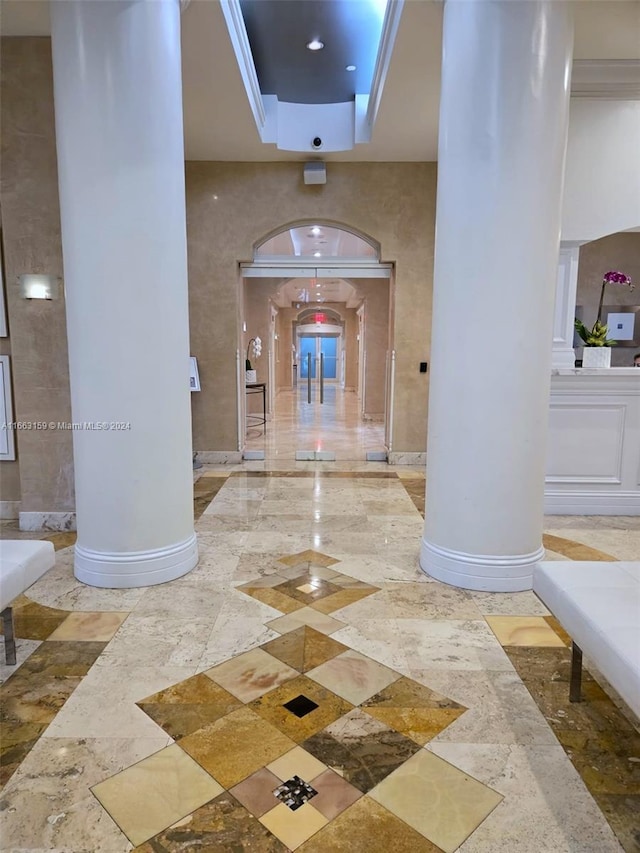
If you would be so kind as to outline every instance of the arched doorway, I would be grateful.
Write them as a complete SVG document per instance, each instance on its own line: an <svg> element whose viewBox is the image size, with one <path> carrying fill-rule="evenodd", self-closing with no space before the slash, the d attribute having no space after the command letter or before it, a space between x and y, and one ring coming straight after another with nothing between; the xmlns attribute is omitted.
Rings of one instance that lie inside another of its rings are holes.
<svg viewBox="0 0 640 853"><path fill-rule="evenodd" d="M313 221L291 225L269 235L256 244L253 262L241 264L243 313L241 346L244 350L253 336L262 338L264 354L255 366L260 383L266 384L266 425L260 424L255 401L247 397L247 427L244 446L245 454L271 459L280 458L351 459L386 458L387 432L392 402L390 369L392 350L391 332L393 265L381 262L379 245L372 239L341 225Z"/></svg>

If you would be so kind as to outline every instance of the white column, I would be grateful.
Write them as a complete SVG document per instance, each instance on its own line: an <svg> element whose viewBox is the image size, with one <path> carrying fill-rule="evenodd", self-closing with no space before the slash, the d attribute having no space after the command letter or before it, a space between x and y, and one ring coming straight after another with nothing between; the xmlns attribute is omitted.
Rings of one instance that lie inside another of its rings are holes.
<svg viewBox="0 0 640 853"><path fill-rule="evenodd" d="M574 243L562 243L560 248L557 275L554 315L552 361L552 368L573 368L575 364L575 352L573 346L579 254L579 245Z"/></svg>
<svg viewBox="0 0 640 853"><path fill-rule="evenodd" d="M427 503L420 566L433 577L463 588L499 591L530 589L533 567L544 554L541 545L546 436L549 402L554 296L559 246L562 185L567 133L572 41L569 4L552 0L506 2L491 0L457 0L445 4L439 150L433 321L427 457Z"/></svg>
<svg viewBox="0 0 640 853"><path fill-rule="evenodd" d="M73 421L80 423L125 424L124 428L80 429L73 434L78 541L75 558L76 577L89 584L104 587L137 587L164 582L185 574L197 564L197 547L194 533L189 375L189 346L180 34L180 8L177 0L91 0L64 0L51 5L57 147Z"/></svg>

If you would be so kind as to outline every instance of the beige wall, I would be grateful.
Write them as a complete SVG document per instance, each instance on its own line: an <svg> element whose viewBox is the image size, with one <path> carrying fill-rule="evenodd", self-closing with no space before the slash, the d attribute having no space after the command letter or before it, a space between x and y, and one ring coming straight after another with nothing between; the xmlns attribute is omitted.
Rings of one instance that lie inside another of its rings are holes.
<svg viewBox="0 0 640 853"><path fill-rule="evenodd" d="M396 414L394 428L394 450L424 450L426 440L427 382L418 372L418 362L429 356L436 177L435 163L328 163L328 183L323 186L304 186L301 163L216 163L190 162L186 164L190 303L191 351L198 359L202 391L192 395L194 448L204 450L237 450L236 351L242 348L243 297L237 262L252 260L253 245L271 232L300 221L326 221L358 230L380 242L383 261L395 263L396 299L393 335L397 351ZM2 153L0 183L16 419L24 421L71 421L64 301L28 301L18 298L17 275L30 272L63 276L60 231L50 39L44 38L3 38L1 99ZM71 431L22 431L17 440L20 464L3 463L7 500L16 496L19 475L23 511L69 511L74 505ZM260 377L266 369L266 347L257 365Z"/></svg>
<svg viewBox="0 0 640 853"><path fill-rule="evenodd" d="M304 186L301 163L186 163L187 215L192 354L198 356L203 391L194 401L194 448L202 450L233 450L237 449L235 357L240 335L237 307L238 261L251 261L254 244L272 232L299 221L335 222L358 230L380 242L383 261L395 263L394 343L397 351L394 450L425 451L428 381L418 370L419 361L429 359L435 206L436 170L435 163L328 163L326 186Z"/></svg>
<svg viewBox="0 0 640 853"><path fill-rule="evenodd" d="M378 421L384 417L387 353L390 349L389 342L389 281L384 279L372 279L357 282L358 293L363 297L364 307L364 347L366 360L364 382L364 415Z"/></svg>
<svg viewBox="0 0 640 853"><path fill-rule="evenodd" d="M50 39L46 38L3 38L1 55L2 87L0 95L2 138L0 186L0 200L2 207L8 317L10 327L15 420L28 422L71 421L64 301L23 300L18 296L17 277L23 273L41 273L63 276L57 180ZM17 434L22 511L66 511L74 508L71 431L31 430Z"/></svg>
<svg viewBox="0 0 640 853"><path fill-rule="evenodd" d="M626 286L607 285L605 292L604 305L640 305L640 232L613 234L580 246L576 305L583 306L583 320L589 327L595 322L601 291L603 274L611 270L618 270L630 276L635 286L633 292ZM640 348L636 347L617 346L612 348L612 366L632 366L633 356Z"/></svg>

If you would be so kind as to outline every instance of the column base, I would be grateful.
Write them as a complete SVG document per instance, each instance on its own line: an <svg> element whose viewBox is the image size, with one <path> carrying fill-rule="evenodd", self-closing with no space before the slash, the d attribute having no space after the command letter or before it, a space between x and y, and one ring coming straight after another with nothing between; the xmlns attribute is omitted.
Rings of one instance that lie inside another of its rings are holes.
<svg viewBox="0 0 640 853"><path fill-rule="evenodd" d="M545 558L543 546L528 554L503 556L485 555L473 555L437 546L423 539L420 557L420 565L424 573L438 580L453 586L465 589L493 592L512 592L532 590L533 570L537 562Z"/></svg>
<svg viewBox="0 0 640 853"><path fill-rule="evenodd" d="M95 551L76 544L75 549L74 574L78 580L90 586L121 589L152 586L176 579L186 574L198 564L198 547L195 533L185 541L159 549L139 552L121 553L114 553Z"/></svg>

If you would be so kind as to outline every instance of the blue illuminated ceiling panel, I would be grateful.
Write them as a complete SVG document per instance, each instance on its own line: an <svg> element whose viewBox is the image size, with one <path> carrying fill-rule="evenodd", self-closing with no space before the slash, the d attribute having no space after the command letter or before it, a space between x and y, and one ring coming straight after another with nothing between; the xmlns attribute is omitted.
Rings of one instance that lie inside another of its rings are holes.
<svg viewBox="0 0 640 853"><path fill-rule="evenodd" d="M327 104L353 101L356 94L366 94L370 92L387 0L239 0L262 95L274 95L282 102L312 104ZM306 45L314 39L321 41L325 48L315 51L309 50ZM347 66L355 66L355 71L346 71Z"/></svg>

